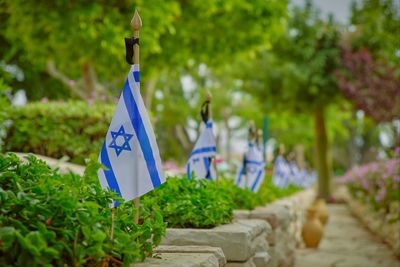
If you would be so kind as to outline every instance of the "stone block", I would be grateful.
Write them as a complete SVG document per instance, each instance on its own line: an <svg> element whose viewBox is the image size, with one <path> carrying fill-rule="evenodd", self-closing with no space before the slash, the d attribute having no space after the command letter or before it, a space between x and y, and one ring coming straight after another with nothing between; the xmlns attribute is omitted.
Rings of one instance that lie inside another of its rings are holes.
<svg viewBox="0 0 400 267"><path fill-rule="evenodd" d="M164 237L161 242L162 245L166 245L187 246L191 245L198 246L209 246L222 248L224 254L228 262L234 261L237 262L244 262L246 261L255 254L255 248L254 241L258 236L263 234L266 239L265 234L268 228L267 222L260 220L239 220L229 224L223 225L210 229L178 229L168 228Z"/></svg>
<svg viewBox="0 0 400 267"><path fill-rule="evenodd" d="M226 266L227 267L257 267L254 262L252 258L250 258L250 259L244 262L228 262Z"/></svg>
<svg viewBox="0 0 400 267"><path fill-rule="evenodd" d="M224 254L221 248L217 247L203 246L160 246L155 248L153 251L155 254L176 253L182 254L185 253L191 253L201 254L199 253L213 254L217 259L219 263L219 266L225 266L226 264L226 259Z"/></svg>
<svg viewBox="0 0 400 267"><path fill-rule="evenodd" d="M220 267L218 260L213 253L161 253L157 256L160 258L146 258L145 262L132 264L131 263L130 267Z"/></svg>
<svg viewBox="0 0 400 267"><path fill-rule="evenodd" d="M250 213L250 219L259 219L267 221L270 225L271 225L272 229L276 229L278 226L283 228L283 229L287 228L288 225L291 220L291 216L289 212L288 208L282 205L274 204L270 204L272 205L268 205L265 207L259 207L254 210Z"/></svg>
<svg viewBox="0 0 400 267"><path fill-rule="evenodd" d="M271 259L270 255L266 252L258 252L253 256L253 260L254 264L258 267L267 267L269 262Z"/></svg>
<svg viewBox="0 0 400 267"><path fill-rule="evenodd" d="M245 219L249 219L250 213L250 211L248 210L234 210L233 215L236 220Z"/></svg>

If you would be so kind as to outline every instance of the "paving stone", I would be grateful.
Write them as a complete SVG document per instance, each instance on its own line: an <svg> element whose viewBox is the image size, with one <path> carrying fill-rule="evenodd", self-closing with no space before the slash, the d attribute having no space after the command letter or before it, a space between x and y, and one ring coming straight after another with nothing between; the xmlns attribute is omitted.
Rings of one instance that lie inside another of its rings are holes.
<svg viewBox="0 0 400 267"><path fill-rule="evenodd" d="M300 249L296 251L295 263L294 267L307 267L311 266L322 267L400 267L400 260L396 259L389 247L383 243L375 236L368 231L349 211L348 207L343 204L336 204L334 205L328 205L330 219L324 230L324 236L318 249Z"/></svg>

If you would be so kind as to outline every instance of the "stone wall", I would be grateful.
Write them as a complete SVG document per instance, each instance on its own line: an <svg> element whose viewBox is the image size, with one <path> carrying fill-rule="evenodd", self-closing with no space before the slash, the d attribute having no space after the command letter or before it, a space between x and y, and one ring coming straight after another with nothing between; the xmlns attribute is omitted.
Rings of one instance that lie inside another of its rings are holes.
<svg viewBox="0 0 400 267"><path fill-rule="evenodd" d="M295 248L301 243L301 229L304 219L304 214L307 207L311 205L315 197L314 190L310 189L298 193L292 196L266 205L262 207L258 207L252 211L242 210L235 211L235 219L233 223L219 226L211 229L175 229L171 228L167 229L166 234L161 243L163 245L180 247L191 246L208 246L221 248L227 262L226 267L288 267L293 265ZM218 266L225 266L221 264Z"/></svg>
<svg viewBox="0 0 400 267"><path fill-rule="evenodd" d="M267 252L270 256L270 260L266 266L271 267L284 267L293 265L295 248L301 244L301 228L304 221L305 210L311 205L315 198L315 194L313 189L309 189L298 193L290 197L278 200L263 207L258 207L252 211L236 211L234 215L238 218L259 219L266 221L271 227L271 231L267 238L269 246Z"/></svg>

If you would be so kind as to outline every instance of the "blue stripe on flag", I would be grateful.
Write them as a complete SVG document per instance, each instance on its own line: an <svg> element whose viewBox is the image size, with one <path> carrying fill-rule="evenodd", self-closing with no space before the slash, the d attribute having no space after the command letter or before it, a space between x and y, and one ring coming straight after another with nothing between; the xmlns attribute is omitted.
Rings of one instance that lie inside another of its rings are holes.
<svg viewBox="0 0 400 267"><path fill-rule="evenodd" d="M186 169L187 173L187 179L190 180L191 180L191 176L190 165L190 160L187 164L187 171Z"/></svg>
<svg viewBox="0 0 400 267"><path fill-rule="evenodd" d="M195 155L196 154L204 153L209 152L216 152L216 147L205 147L203 148L197 149L193 151L192 152L191 156Z"/></svg>
<svg viewBox="0 0 400 267"><path fill-rule="evenodd" d="M140 72L138 71L133 71L133 74L135 82L138 82L139 84L140 80Z"/></svg>
<svg viewBox="0 0 400 267"><path fill-rule="evenodd" d="M254 191L258 183L261 178L261 176L263 172L263 170L260 170L256 178L256 179L251 188L251 191L255 192Z"/></svg>
<svg viewBox="0 0 400 267"><path fill-rule="evenodd" d="M208 157L204 157L203 160L205 167L207 175L206 178L210 180L212 180L211 172L210 167L210 159Z"/></svg>
<svg viewBox="0 0 400 267"><path fill-rule="evenodd" d="M263 163L262 161L247 160L246 159L245 163L254 164L255 164L259 165Z"/></svg>
<svg viewBox="0 0 400 267"><path fill-rule="evenodd" d="M238 187L241 183L244 173L244 169L245 169L243 165L240 170L238 180L237 179L236 185L238 185Z"/></svg>
<svg viewBox="0 0 400 267"><path fill-rule="evenodd" d="M134 129L144 156L151 180L154 188L159 186L161 183L159 175L157 169L153 154L149 139L146 132L137 104L132 94L129 84L128 80L127 80L123 89L123 94L124 100L132 125Z"/></svg>
<svg viewBox="0 0 400 267"><path fill-rule="evenodd" d="M112 168L111 163L109 159L105 143L104 141L101 151L101 162L107 169L108 170L105 169L103 170L109 187L112 192L116 192L118 196L122 196L121 193L119 186ZM116 202L115 205L117 206L119 203Z"/></svg>

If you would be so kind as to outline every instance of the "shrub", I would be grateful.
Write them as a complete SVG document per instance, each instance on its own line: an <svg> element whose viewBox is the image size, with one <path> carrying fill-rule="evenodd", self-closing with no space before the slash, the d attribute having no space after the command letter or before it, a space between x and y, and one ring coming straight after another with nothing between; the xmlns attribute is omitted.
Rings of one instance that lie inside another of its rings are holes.
<svg viewBox="0 0 400 267"><path fill-rule="evenodd" d="M346 184L351 195L355 198L369 205L373 210L384 212L389 222L400 221L400 159L392 159L389 160L374 162L355 168L345 173L346 174L338 179L342 182Z"/></svg>
<svg viewBox="0 0 400 267"><path fill-rule="evenodd" d="M250 190L246 188L247 189L243 189L235 185L233 179L225 178L221 178L223 179L219 179L218 184L220 188L224 191L232 198L233 204L234 209L246 209L250 210L254 209L257 205L263 204L265 203L259 203L261 202L258 195Z"/></svg>
<svg viewBox="0 0 400 267"><path fill-rule="evenodd" d="M266 174L265 178L262 185L261 185L260 189L257 193L260 203L261 204L269 203L274 201L277 199L287 197L302 190L304 188L290 184L285 188L280 188L275 186L272 182L272 175L270 174Z"/></svg>
<svg viewBox="0 0 400 267"><path fill-rule="evenodd" d="M5 156L0 155L0 266L117 266L122 264L126 266L135 261L140 261L152 254L152 246L158 244L165 229L165 225L158 210L151 211L149 207L157 208L154 202L147 200L142 203L143 207L140 212L143 222L139 225L133 224L133 212L132 203L121 204L117 209L115 217L114 240L110 239L111 222L109 204L115 194L102 190L97 179L98 164L94 163L88 166L83 177L73 174L62 175L52 170L43 162L32 156L27 158L27 163L23 163L13 154Z"/></svg>
<svg viewBox="0 0 400 267"><path fill-rule="evenodd" d="M225 224L231 222L233 215L233 203L231 198L227 192L220 189L216 183L205 179L199 180L193 179L188 181L186 177L180 178L168 178L167 182L149 194L144 198L155 198L158 204L162 209L162 214L169 227L180 228L210 228L220 224Z"/></svg>
<svg viewBox="0 0 400 267"><path fill-rule="evenodd" d="M64 102L32 103L22 107L14 107L7 115L12 122L12 126L8 128L5 141L5 150L17 152L29 152L56 158L68 156L72 162L83 164L85 159L91 156L97 157L109 126L115 105L96 104L91 106L84 102Z"/></svg>
<svg viewBox="0 0 400 267"><path fill-rule="evenodd" d="M260 187L260 189L256 194L248 189L243 189L234 185L233 179L220 179L219 183L221 188L229 194L233 201L234 209L246 209L251 210L258 206L262 206L271 202L279 198L287 197L303 189L297 186L291 185L285 188L278 188L272 183L270 175L266 175L264 180Z"/></svg>

